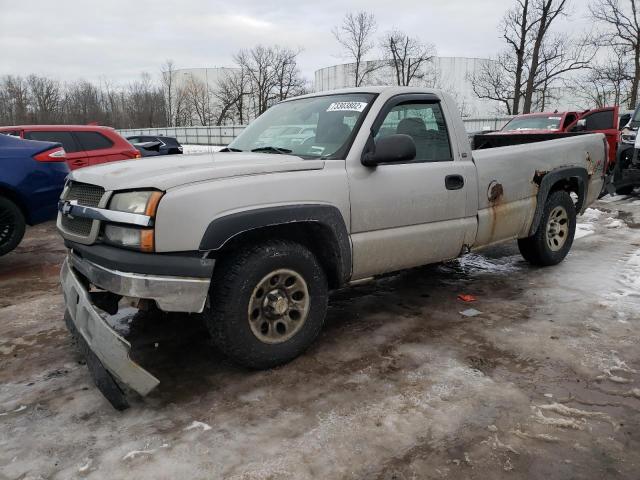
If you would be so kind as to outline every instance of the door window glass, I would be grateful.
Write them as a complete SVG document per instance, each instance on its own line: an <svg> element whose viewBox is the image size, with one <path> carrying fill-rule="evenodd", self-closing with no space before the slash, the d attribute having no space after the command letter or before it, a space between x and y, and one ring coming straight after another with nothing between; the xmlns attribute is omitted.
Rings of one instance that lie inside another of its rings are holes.
<svg viewBox="0 0 640 480"><path fill-rule="evenodd" d="M83 147L86 151L96 150L110 148L113 144L110 140L100 133L96 132L86 131L76 131L75 134L78 139Z"/></svg>
<svg viewBox="0 0 640 480"><path fill-rule="evenodd" d="M82 150L75 140L71 132L67 131L26 131L24 135L26 139L61 143L67 153L74 153Z"/></svg>
<svg viewBox="0 0 640 480"><path fill-rule="evenodd" d="M603 130L615 128L613 116L614 112L612 110L597 112L590 114L584 117L586 121L586 131Z"/></svg>
<svg viewBox="0 0 640 480"><path fill-rule="evenodd" d="M416 146L416 157L412 162L425 162L452 161L452 155L446 126L440 103L405 103L393 107L386 116L376 135L375 140L391 134L405 134L412 137Z"/></svg>

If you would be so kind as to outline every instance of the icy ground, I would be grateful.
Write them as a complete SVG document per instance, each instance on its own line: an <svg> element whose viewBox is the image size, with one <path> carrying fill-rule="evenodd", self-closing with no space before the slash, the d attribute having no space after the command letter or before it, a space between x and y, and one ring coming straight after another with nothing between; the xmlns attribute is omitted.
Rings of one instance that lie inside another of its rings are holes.
<svg viewBox="0 0 640 480"><path fill-rule="evenodd" d="M162 380L158 389L145 399L134 399L132 408L119 414L100 396L66 333L56 275L64 252L51 224L30 229L26 241L14 253L0 259L0 479L296 479L639 479L640 463L640 197L614 197L597 203L579 219L579 236L568 259L556 268L536 269L525 264L512 244L473 254L446 264L420 268L334 294L324 332L306 354L286 366L266 372L249 371L232 365L212 349L197 317L141 315L119 319L119 327L129 332L139 361ZM466 303L457 298L461 293L476 296L476 302Z"/></svg>

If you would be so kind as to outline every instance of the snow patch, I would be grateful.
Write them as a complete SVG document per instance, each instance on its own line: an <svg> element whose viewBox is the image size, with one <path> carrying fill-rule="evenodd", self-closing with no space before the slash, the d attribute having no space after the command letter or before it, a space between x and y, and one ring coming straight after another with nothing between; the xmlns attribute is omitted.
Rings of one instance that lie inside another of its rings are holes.
<svg viewBox="0 0 640 480"><path fill-rule="evenodd" d="M587 208L584 213L580 218L583 222L592 223L593 223L599 220L599 219L606 213L602 211L597 209L591 208Z"/></svg>
<svg viewBox="0 0 640 480"><path fill-rule="evenodd" d="M195 429L202 429L202 431L207 431L212 429L213 428L209 425L203 422L198 421L193 421L188 427L183 430L187 431Z"/></svg>
<svg viewBox="0 0 640 480"><path fill-rule="evenodd" d="M576 225L576 229L574 237L574 239L577 239L585 237L594 233L595 231L593 225L589 224L580 223Z"/></svg>
<svg viewBox="0 0 640 480"><path fill-rule="evenodd" d="M507 273L516 271L520 268L515 263L520 260L520 256L509 256L498 258L489 258L479 254L471 253L459 258L449 263L449 265L453 265L458 264L460 269L464 271L465 274L484 273Z"/></svg>
<svg viewBox="0 0 640 480"><path fill-rule="evenodd" d="M143 455L152 455L161 449L168 448L169 446L167 443L163 444L159 447L154 449L142 450L134 450L127 453L122 459L124 461L136 458L137 457Z"/></svg>
<svg viewBox="0 0 640 480"><path fill-rule="evenodd" d="M14 410L0 413L0 416L4 416L9 415L14 413L18 413L27 409L27 406L23 405L22 405Z"/></svg>
<svg viewBox="0 0 640 480"><path fill-rule="evenodd" d="M183 154L188 155L197 154L218 152L225 147L224 146L210 145L199 145L187 144L183 146Z"/></svg>

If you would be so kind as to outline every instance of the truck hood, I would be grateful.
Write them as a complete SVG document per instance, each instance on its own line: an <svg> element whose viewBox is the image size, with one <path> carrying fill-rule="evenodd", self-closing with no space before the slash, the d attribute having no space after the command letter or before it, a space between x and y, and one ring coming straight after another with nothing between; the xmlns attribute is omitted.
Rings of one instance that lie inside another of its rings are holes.
<svg viewBox="0 0 640 480"><path fill-rule="evenodd" d="M69 178L79 182L99 185L108 190L117 190L139 188L152 188L164 190L191 183L240 176L292 171L313 170L323 169L324 160L305 160L297 156L276 154L233 152L219 152L190 155L157 156L134 160L114 162L92 167L78 169L72 172Z"/></svg>

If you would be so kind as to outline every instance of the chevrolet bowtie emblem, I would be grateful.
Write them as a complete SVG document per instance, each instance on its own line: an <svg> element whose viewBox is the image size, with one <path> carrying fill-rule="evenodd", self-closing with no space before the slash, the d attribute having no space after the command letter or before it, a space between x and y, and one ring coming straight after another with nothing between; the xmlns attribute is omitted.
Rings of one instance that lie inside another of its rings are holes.
<svg viewBox="0 0 640 480"><path fill-rule="evenodd" d="M62 214L67 215L69 215L72 210L73 206L77 206L77 201L66 201L63 203L62 210Z"/></svg>

